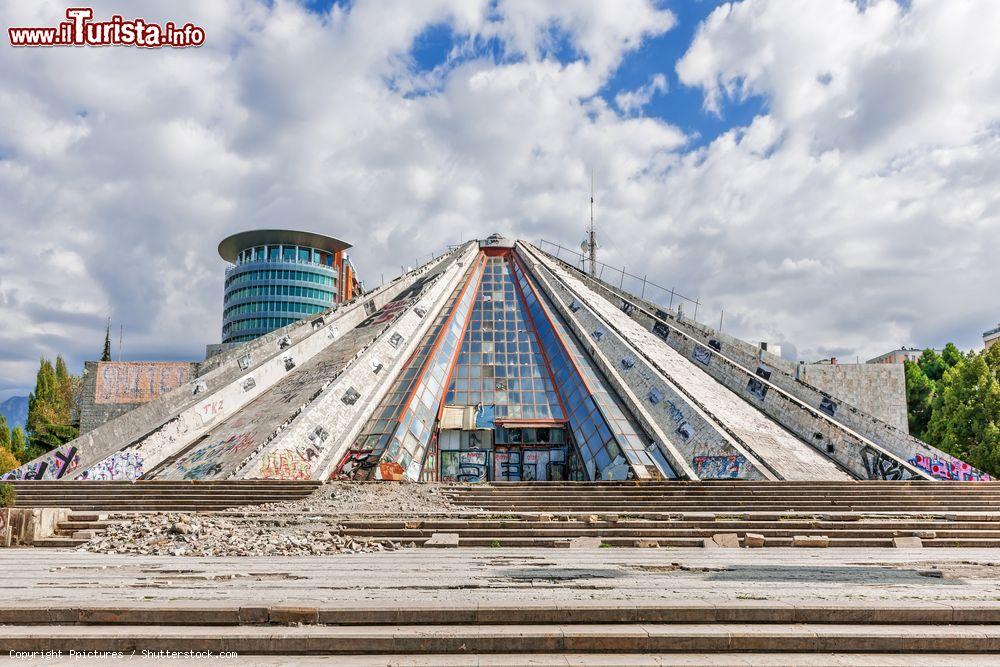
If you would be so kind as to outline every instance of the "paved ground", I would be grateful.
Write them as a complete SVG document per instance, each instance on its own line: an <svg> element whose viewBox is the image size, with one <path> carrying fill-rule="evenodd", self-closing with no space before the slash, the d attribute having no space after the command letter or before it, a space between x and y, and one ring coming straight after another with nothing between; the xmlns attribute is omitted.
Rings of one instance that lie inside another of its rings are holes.
<svg viewBox="0 0 1000 667"><path fill-rule="evenodd" d="M111 604L125 602L203 601L207 602L308 603L364 602L441 603L596 600L783 600L851 603L868 600L959 601L1000 601L1000 551L988 549L720 549L611 549L579 550L494 548L450 550L415 549L397 552L308 557L195 558L155 556L112 556L57 549L7 549L0 551L0 605L63 603Z"/></svg>

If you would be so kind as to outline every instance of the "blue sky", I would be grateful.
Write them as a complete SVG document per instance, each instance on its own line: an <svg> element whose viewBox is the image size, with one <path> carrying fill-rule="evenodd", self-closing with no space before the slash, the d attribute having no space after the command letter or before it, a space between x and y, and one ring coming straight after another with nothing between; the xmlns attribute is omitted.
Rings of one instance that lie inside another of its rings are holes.
<svg viewBox="0 0 1000 667"><path fill-rule="evenodd" d="M1000 246L1000 53L1000 4L991 0L897 2L893 0L740 0L706 21L722 3L705 1L387 0L304 4L290 0L94 0L95 14L194 22L207 30L205 46L187 50L111 48L14 49L0 39L0 392L0 399L30 390L40 356L64 355L74 370L100 353L106 317L126 329L125 359L197 360L220 335L224 265L214 250L220 238L249 228L298 227L347 239L362 277L376 283L448 244L493 232L577 246L584 235L592 169L596 171L601 259L701 298L700 320L714 326L724 308L727 333L781 344L788 355L810 361L831 356L867 359L900 345L981 347L981 334L1000 320L992 286L1000 282L994 248ZM64 8L31 0L8 0L0 6L0 24L54 25ZM729 90L753 91L748 99L730 99Z"/></svg>

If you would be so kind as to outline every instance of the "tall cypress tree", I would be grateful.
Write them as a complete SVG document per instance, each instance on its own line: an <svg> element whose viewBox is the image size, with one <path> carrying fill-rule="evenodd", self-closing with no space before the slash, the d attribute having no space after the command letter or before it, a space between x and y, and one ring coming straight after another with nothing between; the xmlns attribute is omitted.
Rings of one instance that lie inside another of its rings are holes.
<svg viewBox="0 0 1000 667"><path fill-rule="evenodd" d="M61 357L57 357L56 368L46 359L41 359L37 374L35 391L29 395L29 402L27 424L29 442L33 452L44 452L55 448L76 437L78 431L72 424L72 379Z"/></svg>
<svg viewBox="0 0 1000 667"><path fill-rule="evenodd" d="M110 328L111 320L109 316L107 321L104 344L102 355L100 360L106 362L111 360L111 351Z"/></svg>

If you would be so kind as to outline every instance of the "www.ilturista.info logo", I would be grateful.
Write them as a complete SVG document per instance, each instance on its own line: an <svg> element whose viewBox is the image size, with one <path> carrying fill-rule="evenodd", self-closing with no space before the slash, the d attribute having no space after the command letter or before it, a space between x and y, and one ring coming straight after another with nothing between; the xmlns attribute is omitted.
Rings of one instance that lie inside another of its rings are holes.
<svg viewBox="0 0 1000 667"><path fill-rule="evenodd" d="M93 8L67 8L66 13L67 20L54 27L9 27L8 32L11 45L17 47L92 46L134 46L146 48L156 48L167 47L180 48L201 46L205 40L205 30L189 22L179 27L173 21L161 25L138 18L127 20L119 15L113 15L109 21L93 21Z"/></svg>

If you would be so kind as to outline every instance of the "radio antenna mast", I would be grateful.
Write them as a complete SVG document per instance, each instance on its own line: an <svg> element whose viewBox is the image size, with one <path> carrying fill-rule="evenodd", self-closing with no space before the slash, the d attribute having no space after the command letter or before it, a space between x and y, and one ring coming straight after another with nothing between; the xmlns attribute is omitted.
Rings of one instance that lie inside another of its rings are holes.
<svg viewBox="0 0 1000 667"><path fill-rule="evenodd" d="M589 273L592 276L596 276L596 254L597 248L595 227L594 214L595 199L594 195L595 185L595 177L593 167L592 169L590 205L590 220L586 245L588 253Z"/></svg>

